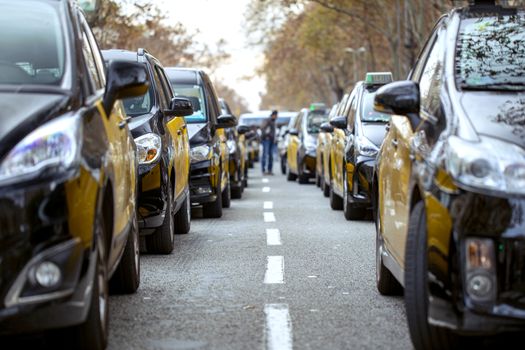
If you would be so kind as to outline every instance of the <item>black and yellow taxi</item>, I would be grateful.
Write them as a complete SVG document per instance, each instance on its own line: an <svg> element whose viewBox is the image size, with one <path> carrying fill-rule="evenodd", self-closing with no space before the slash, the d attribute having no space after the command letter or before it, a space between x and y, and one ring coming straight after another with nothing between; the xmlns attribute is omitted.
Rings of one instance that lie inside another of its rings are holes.
<svg viewBox="0 0 525 350"><path fill-rule="evenodd" d="M114 61L105 69L101 54L81 9L71 0L34 0L14 1L0 0L0 46L0 113L2 121L0 133L0 336L37 332L49 340L52 335L76 349L104 349L108 336L108 295L110 287L119 292L132 293L139 287L140 277L138 228L136 210L137 165L135 146L128 130L127 119L120 99L144 94L148 88L147 76L143 67L137 63Z"/></svg>
<svg viewBox="0 0 525 350"><path fill-rule="evenodd" d="M329 165L332 136L333 131L334 133L334 128L329 121L335 117L339 104L337 103L332 106L328 115L328 121L321 124L317 143L316 160L316 185L319 186L327 198L329 194L329 188L326 182L330 183L330 170Z"/></svg>
<svg viewBox="0 0 525 350"><path fill-rule="evenodd" d="M296 117L292 126L288 132L290 136L288 143L286 155L287 163L287 181L294 181L298 178L300 184L307 184L311 178L315 178L316 166L317 144L317 138L320 131L320 126L328 120L328 111L324 104L315 103L308 108L303 108Z"/></svg>
<svg viewBox="0 0 525 350"><path fill-rule="evenodd" d="M141 235L145 236L146 248L149 253L170 254L174 247L174 233L185 234L189 232L191 223L191 207L189 191L189 140L186 123L183 116L193 114L192 106L189 100L175 97L162 65L158 60L143 48L135 52L124 50L105 50L101 53L108 64L114 60L137 62L145 66L150 82L150 88L146 94L123 100L125 111L130 120L129 127L136 144L139 167L138 172L138 218Z"/></svg>
<svg viewBox="0 0 525 350"><path fill-rule="evenodd" d="M166 68L166 72L176 97L187 98L191 102L193 109L193 114L185 117L190 140L190 197L192 204L202 205L204 217L217 218L222 216L222 209L230 207L231 194L230 190L229 153L225 129L237 126L237 120L234 116L222 114L220 103L212 83L207 74L200 69L180 68Z"/></svg>
<svg viewBox="0 0 525 350"><path fill-rule="evenodd" d="M247 183L247 166L246 161L247 157L246 150L246 142L245 135L249 130L248 126L241 125L236 128L230 128L226 129L227 143L229 154L229 172L230 176L231 198L234 199L238 199L242 198L242 194ZM219 98L221 109L223 115L233 115L233 113L227 102L223 99Z"/></svg>
<svg viewBox="0 0 525 350"><path fill-rule="evenodd" d="M523 121L525 82L525 10L495 6L484 1L467 7L455 9L441 18L432 32L407 81L395 82L385 86L376 92L375 107L378 112L392 114L389 130L378 155L376 210L377 242L377 286L380 294L398 293L403 285L408 324L412 341L416 349L454 348L459 344L468 349L477 335L486 336L501 332L525 330L525 223L525 127Z"/></svg>
<svg viewBox="0 0 525 350"><path fill-rule="evenodd" d="M372 205L371 195L376 156L385 136L386 127L391 115L374 111L374 96L378 88L392 81L392 74L388 72L371 72L366 74L365 80L357 83L352 91L349 103L348 115L334 118L331 122L336 128L345 130L346 138L344 142L344 155L341 160L343 165L335 169L342 169L342 179L343 191L342 195L344 216L348 220L356 220L365 218Z"/></svg>

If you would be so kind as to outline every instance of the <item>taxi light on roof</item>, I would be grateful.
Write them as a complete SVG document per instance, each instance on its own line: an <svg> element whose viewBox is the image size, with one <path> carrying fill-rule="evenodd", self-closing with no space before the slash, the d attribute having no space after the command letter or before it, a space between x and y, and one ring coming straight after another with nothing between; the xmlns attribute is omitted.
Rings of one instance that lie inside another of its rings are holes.
<svg viewBox="0 0 525 350"><path fill-rule="evenodd" d="M310 106L310 111L321 110L326 109L326 105L323 103L312 103Z"/></svg>
<svg viewBox="0 0 525 350"><path fill-rule="evenodd" d="M391 72L370 72L366 74L366 76L365 81L366 85L382 85L387 84L393 81L393 77Z"/></svg>
<svg viewBox="0 0 525 350"><path fill-rule="evenodd" d="M99 7L100 1L101 0L80 0L79 3L80 8L85 12L88 13L97 11Z"/></svg>

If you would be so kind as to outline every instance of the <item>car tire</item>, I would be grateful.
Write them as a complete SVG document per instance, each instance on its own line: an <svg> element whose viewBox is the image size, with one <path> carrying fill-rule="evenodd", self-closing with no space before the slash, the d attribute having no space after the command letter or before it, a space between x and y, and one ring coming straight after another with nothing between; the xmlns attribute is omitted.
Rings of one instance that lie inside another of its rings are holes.
<svg viewBox="0 0 525 350"><path fill-rule="evenodd" d="M235 188L231 188L231 198L234 199L242 199L243 187L237 187Z"/></svg>
<svg viewBox="0 0 525 350"><path fill-rule="evenodd" d="M246 176L243 180L243 192L245 188L248 188L248 180Z"/></svg>
<svg viewBox="0 0 525 350"><path fill-rule="evenodd" d="M93 286L91 296L90 305L86 320L80 325L62 330L57 334L58 342L66 341L67 348L85 350L102 350L106 348L108 340L109 324L109 309L108 305L109 297L109 290L107 274L107 268L105 262L104 234L97 236L97 248ZM103 233L104 227L99 227L102 231L99 233Z"/></svg>
<svg viewBox="0 0 525 350"><path fill-rule="evenodd" d="M227 184L225 188L222 193L222 207L225 208L230 208L231 204L231 188L230 181L228 178Z"/></svg>
<svg viewBox="0 0 525 350"><path fill-rule="evenodd" d="M309 182L309 176L305 174L301 174L298 176L299 182L298 180L299 184L308 184Z"/></svg>
<svg viewBox="0 0 525 350"><path fill-rule="evenodd" d="M321 186L321 177L316 170L315 181L316 187L320 188Z"/></svg>
<svg viewBox="0 0 525 350"><path fill-rule="evenodd" d="M351 220L361 220L365 217L367 213L366 208L361 207L357 207L349 203L349 197L348 189L347 174L344 170L343 188L344 186L343 208L344 216L346 220L350 221Z"/></svg>
<svg viewBox="0 0 525 350"><path fill-rule="evenodd" d="M148 253L159 254L169 254L173 251L174 247L174 225L173 204L171 183L168 181L168 185L167 194L168 196L167 200L167 204L164 221L162 226L158 227L153 234L146 236L146 245Z"/></svg>
<svg viewBox="0 0 525 350"><path fill-rule="evenodd" d="M287 168L286 163L287 161L285 157L281 157L280 159L281 167L281 173L284 175L286 175Z"/></svg>
<svg viewBox="0 0 525 350"><path fill-rule="evenodd" d="M175 215L174 230L175 234L181 235L182 234L186 234L190 232L191 226L191 198L189 192L185 198L184 202Z"/></svg>
<svg viewBox="0 0 525 350"><path fill-rule="evenodd" d="M343 208L343 198L342 198L336 194L333 190L333 186L330 186L329 195L330 201L330 205L331 209L336 210L342 210Z"/></svg>
<svg viewBox="0 0 525 350"><path fill-rule="evenodd" d="M287 181L288 181L292 182L297 180L297 175L292 173L291 172L289 168L287 170Z"/></svg>
<svg viewBox="0 0 525 350"><path fill-rule="evenodd" d="M426 215L423 201L415 205L410 215L405 254L405 305L410 336L415 349L451 349L456 347L458 338L451 330L444 328L430 325L428 321L428 301L429 297L428 293L427 250Z"/></svg>
<svg viewBox="0 0 525 350"><path fill-rule="evenodd" d="M204 203L203 206L203 216L206 218L218 218L222 217L223 212L222 207L222 191L220 190L220 184L219 188L215 191L217 192L217 196L215 201L210 203ZM220 179L219 181L219 185L220 183Z"/></svg>
<svg viewBox="0 0 525 350"><path fill-rule="evenodd" d="M111 293L126 294L131 294L136 292L140 284L140 242L138 224L136 213L133 218L132 225L126 244L125 249L118 266L111 279L109 285Z"/></svg>
<svg viewBox="0 0 525 350"><path fill-rule="evenodd" d="M325 181L323 177L323 182L322 186L323 196L327 198L330 196L330 184Z"/></svg>

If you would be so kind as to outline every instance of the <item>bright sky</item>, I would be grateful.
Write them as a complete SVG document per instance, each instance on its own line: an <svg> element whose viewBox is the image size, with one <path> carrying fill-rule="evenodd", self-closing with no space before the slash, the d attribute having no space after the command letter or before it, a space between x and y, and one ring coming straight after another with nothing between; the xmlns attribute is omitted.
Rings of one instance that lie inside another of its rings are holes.
<svg viewBox="0 0 525 350"><path fill-rule="evenodd" d="M221 81L226 85L232 88L240 95L246 99L251 110L258 110L260 99L260 95L265 89L265 83L263 79L255 76L255 70L263 63L263 55L260 48L247 47L247 42L244 19L245 14L249 0L230 0L226 1L216 0L157 0L161 8L168 11L167 15L176 22L180 22L186 26L189 32L199 31L198 40L207 44L213 48L221 38L226 40L225 50L231 55L231 59L216 71L212 79Z"/></svg>

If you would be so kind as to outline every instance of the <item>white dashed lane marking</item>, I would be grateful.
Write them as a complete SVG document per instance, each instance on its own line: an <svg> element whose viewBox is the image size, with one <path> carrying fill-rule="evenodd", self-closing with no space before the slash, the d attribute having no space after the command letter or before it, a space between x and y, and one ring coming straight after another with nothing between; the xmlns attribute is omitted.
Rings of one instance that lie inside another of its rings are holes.
<svg viewBox="0 0 525 350"><path fill-rule="evenodd" d="M269 210L273 209L273 202L271 201L265 201L263 205L263 209L269 209Z"/></svg>
<svg viewBox="0 0 525 350"><path fill-rule="evenodd" d="M265 178L263 178L262 181L264 183L269 183L269 179Z"/></svg>
<svg viewBox="0 0 525 350"><path fill-rule="evenodd" d="M270 190L270 187L266 186L262 188L262 192L266 193L270 192L271 188Z"/></svg>
<svg viewBox="0 0 525 350"><path fill-rule="evenodd" d="M284 256L267 256L267 267L264 279L265 284L284 284Z"/></svg>
<svg viewBox="0 0 525 350"><path fill-rule="evenodd" d="M280 231L277 229L266 229L267 241L267 245L269 246L273 246L282 245Z"/></svg>
<svg viewBox="0 0 525 350"><path fill-rule="evenodd" d="M273 212L265 212L263 213L264 217L264 222L275 222L276 220L275 216Z"/></svg>
<svg viewBox="0 0 525 350"><path fill-rule="evenodd" d="M265 304L266 324L265 332L266 338L266 349L271 350L293 350L292 324L287 304Z"/></svg>

